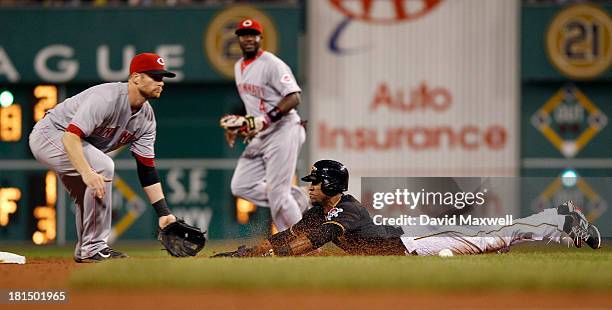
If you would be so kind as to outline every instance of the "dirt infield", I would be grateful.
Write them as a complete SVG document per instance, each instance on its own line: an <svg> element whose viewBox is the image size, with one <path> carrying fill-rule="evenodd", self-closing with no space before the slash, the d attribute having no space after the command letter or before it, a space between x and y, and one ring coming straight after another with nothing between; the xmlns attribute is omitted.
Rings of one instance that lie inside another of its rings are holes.
<svg viewBox="0 0 612 310"><path fill-rule="evenodd" d="M68 284L68 279L72 270L86 266L76 263L72 260L66 259L35 259L27 261L27 264L23 265L6 264L0 265L0 288L65 288Z"/></svg>
<svg viewBox="0 0 612 310"><path fill-rule="evenodd" d="M257 289L240 291L236 290L200 290L192 289L183 291L173 290L98 290L94 289L84 290L69 287L70 272L78 268L86 268L90 265L77 264L70 260L62 259L31 260L25 265L0 265L0 288L69 288L69 303L60 307L80 308L107 308L112 304L120 308L143 309L152 309L164 307L174 308L249 309L267 308L272 309L280 308L303 309L312 308L323 309L328 308L345 309L418 308L525 308L612 308L612 295L605 292L588 294L576 293L487 292L482 294L472 293L449 293L394 291L370 291L366 290L352 291L341 290L327 291L323 289L307 291L293 290L283 290L277 291ZM39 309L41 305L30 304L18 307L26 309ZM46 305L43 307L54 309L56 305Z"/></svg>

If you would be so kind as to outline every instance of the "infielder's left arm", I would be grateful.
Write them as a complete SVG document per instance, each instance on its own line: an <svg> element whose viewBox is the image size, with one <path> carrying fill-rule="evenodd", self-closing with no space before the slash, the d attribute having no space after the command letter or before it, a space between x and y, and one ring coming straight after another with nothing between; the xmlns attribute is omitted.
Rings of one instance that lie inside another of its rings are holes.
<svg viewBox="0 0 612 310"><path fill-rule="evenodd" d="M133 153L137 163L137 170L140 183L151 204L154 208L159 219L158 222L161 229L170 223L176 221L176 217L172 215L169 209L164 196L159 176L154 164L153 159L144 158L134 153Z"/></svg>
<svg viewBox="0 0 612 310"><path fill-rule="evenodd" d="M301 96L300 92L294 92L285 96L272 110L267 113L268 119L272 122L279 120L283 116L298 106L301 102Z"/></svg>
<svg viewBox="0 0 612 310"><path fill-rule="evenodd" d="M226 115L221 118L220 122L220 126L225 129L225 137L226 141L230 147L233 147L236 136L239 132L247 136L253 136L259 132L267 128L270 124L279 120L286 114L296 107L301 103L301 96L298 90L287 95L280 100L276 107L275 107L264 115L255 117L251 115L244 116L232 115Z"/></svg>
<svg viewBox="0 0 612 310"><path fill-rule="evenodd" d="M275 122L279 120L286 114L294 108L300 104L301 100L300 92L299 91L288 94L284 97L279 102L276 107L266 113L265 115L256 117L248 115L244 118L246 123L243 130L247 135L253 135L267 128L270 124Z"/></svg>

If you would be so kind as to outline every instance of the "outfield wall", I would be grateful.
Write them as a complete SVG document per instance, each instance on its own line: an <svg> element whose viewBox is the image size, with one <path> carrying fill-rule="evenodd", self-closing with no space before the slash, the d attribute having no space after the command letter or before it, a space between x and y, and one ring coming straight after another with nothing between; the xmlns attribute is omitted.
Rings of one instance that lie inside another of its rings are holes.
<svg viewBox="0 0 612 310"><path fill-rule="evenodd" d="M517 36L519 5L518 1L407 1L403 7L396 7L393 1L374 1L370 8L357 1L309 1L308 29L309 37L308 72L311 101L310 157L314 160L321 158L334 158L348 165L352 172L351 191L359 194L359 176L513 176L517 174L518 50Z"/></svg>

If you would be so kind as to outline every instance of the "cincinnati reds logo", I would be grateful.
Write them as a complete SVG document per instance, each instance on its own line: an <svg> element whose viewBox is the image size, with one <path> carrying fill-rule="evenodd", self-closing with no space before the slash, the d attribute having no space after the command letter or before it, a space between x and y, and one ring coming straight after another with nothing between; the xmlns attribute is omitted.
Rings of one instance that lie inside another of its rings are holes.
<svg viewBox="0 0 612 310"><path fill-rule="evenodd" d="M293 80L290 74L284 74L281 78L280 82L284 84L288 84L292 83Z"/></svg>
<svg viewBox="0 0 612 310"><path fill-rule="evenodd" d="M329 211L328 212L326 216L326 220L328 220L328 221L335 217L338 217L339 213L343 212L343 210L342 208L338 208L334 207Z"/></svg>
<svg viewBox="0 0 612 310"><path fill-rule="evenodd" d="M263 12L251 6L239 5L227 9L222 11L216 16L211 21L203 35L203 45L204 53L214 69L224 76L232 79L234 75L234 64L242 55L237 38L234 32L238 24L244 19L251 18L259 21L262 26L265 30L265 35L261 42L261 48L272 53L276 53L278 48L278 36L276 28L271 19ZM244 27L252 26L253 22L251 19L247 19L240 24Z"/></svg>
<svg viewBox="0 0 612 310"><path fill-rule="evenodd" d="M165 60L164 62L163 57L162 59L161 57L157 59L157 63L163 66L165 66Z"/></svg>
<svg viewBox="0 0 612 310"><path fill-rule="evenodd" d="M118 144L120 145L124 145L129 143L133 141L135 141L135 134L128 131L123 131L120 136Z"/></svg>
<svg viewBox="0 0 612 310"><path fill-rule="evenodd" d="M329 0L332 6L346 17L336 28L331 35L328 46L331 51L338 54L345 54L355 52L355 49L342 48L338 45L339 39L344 31L353 20L369 23L387 25L403 22L412 21L426 15L435 9L443 0ZM374 14L379 11L390 12L389 14L382 14L382 17ZM359 1L362 5L354 5ZM358 11L354 8L360 8Z"/></svg>

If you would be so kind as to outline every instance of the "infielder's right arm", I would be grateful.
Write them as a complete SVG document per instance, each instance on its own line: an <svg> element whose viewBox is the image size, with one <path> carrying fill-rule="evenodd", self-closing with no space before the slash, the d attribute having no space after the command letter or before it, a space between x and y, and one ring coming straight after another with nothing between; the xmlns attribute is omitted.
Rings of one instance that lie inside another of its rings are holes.
<svg viewBox="0 0 612 310"><path fill-rule="evenodd" d="M73 166L81 176L87 187L94 189L97 197L101 199L105 196L105 182L112 182L92 169L84 155L82 144L82 139L92 134L95 128L101 125L104 121L113 111L113 106L105 93L93 92L83 100L68 125L62 138L63 144L69 159Z"/></svg>
<svg viewBox="0 0 612 310"><path fill-rule="evenodd" d="M105 182L109 182L112 181L97 173L93 170L85 158L83 151L81 138L72 132L66 131L62 137L62 141L67 154L70 161L82 178L84 183L89 187L94 189L98 198L102 199L105 194Z"/></svg>

